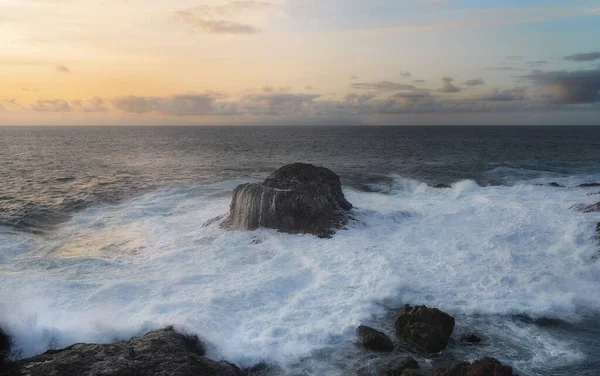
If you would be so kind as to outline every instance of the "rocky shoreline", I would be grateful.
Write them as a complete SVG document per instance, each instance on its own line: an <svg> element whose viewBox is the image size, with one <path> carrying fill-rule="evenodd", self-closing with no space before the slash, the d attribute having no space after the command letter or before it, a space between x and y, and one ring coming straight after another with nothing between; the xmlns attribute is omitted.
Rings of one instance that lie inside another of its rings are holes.
<svg viewBox="0 0 600 376"><path fill-rule="evenodd" d="M10 328L0 328L0 375L45 376L143 376L147 375L170 376L263 376L277 374L268 364L244 370L229 362L212 360L206 357L205 344L196 336L179 332L170 326L132 339L109 344L76 344L60 350L49 350L42 355L10 362L11 350ZM229 215L221 225L227 228L251 230L261 227L273 228L283 232L312 234L321 237L331 237L350 220L352 206L343 195L339 176L326 168L298 163L282 167L261 183L239 185L234 191ZM406 305L398 311L393 326L394 340L383 331L361 324L356 330L356 342L365 352L391 355L382 366L372 369L356 368L352 373L357 375L406 376L513 376L513 369L493 358L486 357L471 363L449 358L440 358L440 354L448 347L455 327L455 318L436 308ZM482 341L476 334L461 335L460 343L474 345ZM600 203L576 208L585 213L600 211ZM410 354L429 360L426 364L419 364ZM600 222L593 236L600 241ZM591 183L580 187L598 187ZM441 185L436 188L449 188ZM561 187L551 183L552 187Z"/></svg>

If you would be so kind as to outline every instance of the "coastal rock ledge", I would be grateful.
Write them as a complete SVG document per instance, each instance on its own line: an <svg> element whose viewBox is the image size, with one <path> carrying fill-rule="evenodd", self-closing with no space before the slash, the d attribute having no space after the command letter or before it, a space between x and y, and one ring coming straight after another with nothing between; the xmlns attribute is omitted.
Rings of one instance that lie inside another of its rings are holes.
<svg viewBox="0 0 600 376"><path fill-rule="evenodd" d="M352 206L346 199L342 191L340 179L334 172L326 168L303 163L295 163L282 167L270 175L264 182L243 184L239 186L234 190L229 214L222 226L236 229L253 230L260 227L271 228L288 233L307 233L316 235L320 237L330 237L336 229L340 229L347 223Z"/></svg>
<svg viewBox="0 0 600 376"><path fill-rule="evenodd" d="M204 357L204 346L196 336L182 334L169 327L165 329L153 331L143 336L127 341L122 341L112 344L76 344L61 350L51 350L41 355L19 361L12 365L12 375L35 376L152 376L241 376L242 372L234 365L224 362L217 362Z"/></svg>

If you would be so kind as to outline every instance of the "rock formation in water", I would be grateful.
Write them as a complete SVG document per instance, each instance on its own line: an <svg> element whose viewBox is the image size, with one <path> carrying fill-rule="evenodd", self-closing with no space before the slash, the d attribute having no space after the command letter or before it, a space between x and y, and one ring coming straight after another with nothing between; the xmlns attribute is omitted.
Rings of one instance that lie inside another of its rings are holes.
<svg viewBox="0 0 600 376"><path fill-rule="evenodd" d="M260 227L271 228L290 233L308 233L323 237L331 236L335 229L340 229L347 223L352 206L344 197L339 176L327 168L301 163L295 163L283 167L272 174L262 183L252 183L240 185L234 190L228 218L223 222L223 226L238 229L254 230Z"/></svg>
<svg viewBox="0 0 600 376"><path fill-rule="evenodd" d="M583 207L582 210L585 213L600 212L600 202L597 203L592 205L591 205Z"/></svg>
<svg viewBox="0 0 600 376"><path fill-rule="evenodd" d="M209 376L241 376L242 372L234 365L224 362L217 362L204 357L204 347L197 337L181 334L170 328L149 332L144 336L111 344L76 344L61 350L52 350L36 357L25 359L15 363L17 374L24 376L49 376L53 375L68 376Z"/></svg>
<svg viewBox="0 0 600 376"><path fill-rule="evenodd" d="M365 348L376 351L388 352L393 351L394 347L393 343L389 337L385 334L372 328L362 325L361 325L356 329L356 333L359 341Z"/></svg>
<svg viewBox="0 0 600 376"><path fill-rule="evenodd" d="M444 350L447 346L455 325L455 321L453 317L435 308L431 309L425 306L415 306L405 305L401 312L397 315L395 326L397 336L409 343L421 349L432 353Z"/></svg>
<svg viewBox="0 0 600 376"><path fill-rule="evenodd" d="M389 376L406 376L411 374L412 371L418 372L419 371L415 371L421 368L418 363L414 358L410 357L405 359L400 360L387 366L382 375ZM413 370L408 372L408 370Z"/></svg>

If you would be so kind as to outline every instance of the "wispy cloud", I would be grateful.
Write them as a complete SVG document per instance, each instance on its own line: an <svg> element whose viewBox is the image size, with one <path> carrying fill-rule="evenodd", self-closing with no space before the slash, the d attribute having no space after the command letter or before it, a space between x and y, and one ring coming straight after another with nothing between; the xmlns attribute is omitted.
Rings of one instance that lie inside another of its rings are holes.
<svg viewBox="0 0 600 376"><path fill-rule="evenodd" d="M445 93L454 93L459 92L463 89L453 84L454 79L446 76L442 78L442 82L443 84L442 88L438 89L438 92Z"/></svg>
<svg viewBox="0 0 600 376"><path fill-rule="evenodd" d="M470 86L475 86L484 85L485 83L483 79L482 78L479 78L475 79L470 79L465 82L465 85Z"/></svg>
<svg viewBox="0 0 600 376"><path fill-rule="evenodd" d="M586 62L600 60L600 52L593 52L589 53L582 53L570 55L565 57L564 60L572 61L577 62Z"/></svg>
<svg viewBox="0 0 600 376"><path fill-rule="evenodd" d="M71 73L70 69L64 65L60 64L56 66L56 70L61 73Z"/></svg>

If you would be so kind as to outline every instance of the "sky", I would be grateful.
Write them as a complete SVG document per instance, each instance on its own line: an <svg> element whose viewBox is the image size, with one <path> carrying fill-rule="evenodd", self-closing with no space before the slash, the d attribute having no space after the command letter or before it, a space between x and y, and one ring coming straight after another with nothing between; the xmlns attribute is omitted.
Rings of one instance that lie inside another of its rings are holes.
<svg viewBox="0 0 600 376"><path fill-rule="evenodd" d="M485 125L554 124L559 125L600 124L600 0L169 0L0 0L0 125L234 125L257 124L389 125L464 124Z"/></svg>

